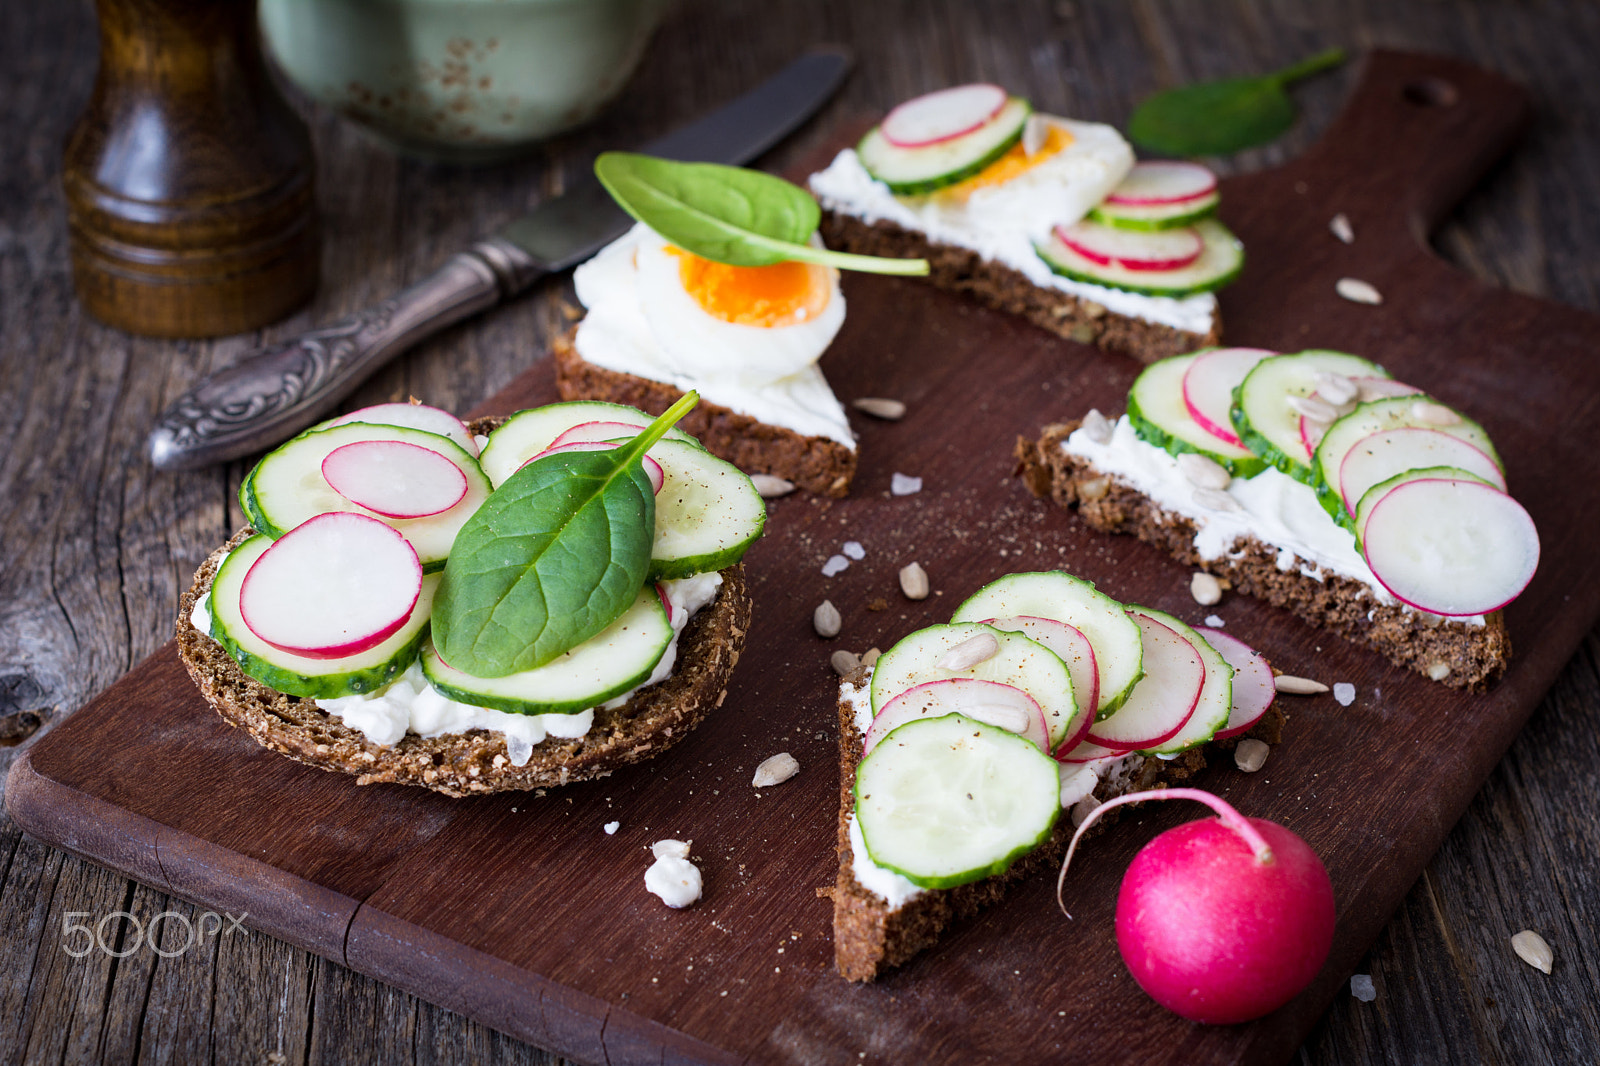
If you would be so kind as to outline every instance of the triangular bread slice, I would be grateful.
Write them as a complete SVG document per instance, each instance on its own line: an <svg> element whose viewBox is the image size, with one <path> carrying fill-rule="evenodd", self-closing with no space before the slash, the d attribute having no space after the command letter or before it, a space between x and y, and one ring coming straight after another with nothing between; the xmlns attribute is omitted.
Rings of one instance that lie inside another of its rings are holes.
<svg viewBox="0 0 1600 1066"><path fill-rule="evenodd" d="M864 736L851 695L870 683L870 669L863 666L843 680L838 705L840 788L837 834L838 870L834 888L820 891L832 897L835 966L840 975L851 981L872 981L934 944L950 924L1000 901L1011 884L1057 866L1076 827L1070 812L1064 810L1048 842L1014 863L1004 874L948 889L924 891L897 907L859 882L855 873L856 854L850 838L849 820L853 810L856 769L861 758ZM1121 771L1106 775L1094 789L1093 796L1101 802L1124 793L1166 787L1192 777L1207 765L1201 749L1196 747L1170 760L1134 756ZM1240 740L1250 736L1274 745L1280 740L1284 717L1275 704L1248 733L1205 746L1231 750ZM1118 812L1112 812L1099 825L1114 823Z"/></svg>
<svg viewBox="0 0 1600 1066"><path fill-rule="evenodd" d="M811 436L770 424L703 399L676 427L696 437L713 454L751 474L766 474L782 478L815 495L846 497L857 466L857 451L827 437ZM564 400L600 400L628 405L658 415L684 395L671 384L604 368L583 360L574 346L575 327L551 346L559 390Z"/></svg>

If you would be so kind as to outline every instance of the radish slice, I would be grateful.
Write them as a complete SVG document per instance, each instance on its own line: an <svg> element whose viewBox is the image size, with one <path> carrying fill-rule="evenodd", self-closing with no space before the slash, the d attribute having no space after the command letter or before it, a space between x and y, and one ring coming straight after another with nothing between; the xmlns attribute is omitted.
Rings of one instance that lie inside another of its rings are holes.
<svg viewBox="0 0 1600 1066"><path fill-rule="evenodd" d="M618 446L618 442L586 441L574 441L568 443L550 447L528 459L524 465L553 454L578 451L601 451L613 449ZM664 470L657 461L647 454L643 458L643 465L652 485L653 492L659 493L664 485Z"/></svg>
<svg viewBox="0 0 1600 1066"><path fill-rule="evenodd" d="M1232 427L1231 412L1234 391L1253 367L1263 359L1278 354L1270 350L1245 348L1217 348L1198 354L1183 375L1182 386L1184 403L1192 418L1208 433L1226 443L1242 448L1244 444Z"/></svg>
<svg viewBox="0 0 1600 1066"><path fill-rule="evenodd" d="M345 499L379 515L399 519L414 519L442 513L457 504L468 492L468 481L464 472L446 456L419 445L399 441L373 440L356 442L335 449L325 457L320 467L324 480Z"/></svg>
<svg viewBox="0 0 1600 1066"><path fill-rule="evenodd" d="M1460 437L1422 427L1404 427L1373 434L1359 441L1346 455L1341 464L1339 490L1347 511L1353 517L1364 493L1378 484L1406 471L1435 467L1456 467L1482 478L1503 491L1507 490L1504 475L1495 461L1483 451Z"/></svg>
<svg viewBox="0 0 1600 1066"><path fill-rule="evenodd" d="M932 92L900 104L885 117L880 129L884 139L896 147L915 148L940 143L977 130L996 117L1006 104L1009 96L1004 89L994 84L977 83Z"/></svg>
<svg viewBox="0 0 1600 1066"><path fill-rule="evenodd" d="M931 718L957 713L1022 736L1048 754L1048 731L1044 713L1039 704L1021 689L1001 683L969 678L952 678L920 684L899 694L877 713L864 739L863 758L894 728L918 718Z"/></svg>
<svg viewBox="0 0 1600 1066"><path fill-rule="evenodd" d="M1095 744L1088 740L1084 740L1074 747L1069 748L1065 745L1058 747L1055 756L1058 761L1065 763L1080 764L1107 758L1114 758L1127 753L1123 750L1109 748Z"/></svg>
<svg viewBox="0 0 1600 1066"><path fill-rule="evenodd" d="M479 456L479 448L473 435L461 421L447 411L426 405L396 402L370 406L344 415L325 423L322 428L351 423L390 425L427 431L449 438L474 457Z"/></svg>
<svg viewBox="0 0 1600 1066"><path fill-rule="evenodd" d="M1248 645L1223 631L1197 626L1197 630L1234 669L1231 710L1227 724L1216 733L1214 739L1225 739L1247 731L1262 717L1275 699L1276 689L1271 667L1263 656Z"/></svg>
<svg viewBox="0 0 1600 1066"><path fill-rule="evenodd" d="M1481 482L1442 478L1404 482L1386 493L1372 509L1366 523L1363 543L1367 561L1377 579L1396 597L1414 608L1446 616L1473 616L1495 611L1516 597L1532 579L1540 555L1539 535L1528 512L1507 494Z"/></svg>
<svg viewBox="0 0 1600 1066"><path fill-rule="evenodd" d="M1171 205L1208 196L1217 189L1217 176L1207 168L1196 163L1173 161L1147 161L1137 163L1104 200L1108 203L1135 206Z"/></svg>
<svg viewBox="0 0 1600 1066"><path fill-rule="evenodd" d="M620 438L630 438L638 435L642 428L626 423L607 421L594 421L576 425L557 436L551 443L550 448L577 442L616 441Z"/></svg>
<svg viewBox="0 0 1600 1066"><path fill-rule="evenodd" d="M1074 696L1079 709L1078 715L1058 750L1070 750L1083 740L1093 723L1099 699L1098 665L1093 647L1086 635L1077 628L1054 619L1020 615L987 620L983 623L1003 631L1017 632L1041 644L1057 655L1066 665L1072 681Z"/></svg>
<svg viewBox="0 0 1600 1066"><path fill-rule="evenodd" d="M256 637L284 651L311 658L328 659L360 654L382 643L404 626L417 602L424 574L415 550L399 532L375 518L352 512L330 512L311 518L275 541L250 568L240 586L240 615Z"/></svg>
<svg viewBox="0 0 1600 1066"><path fill-rule="evenodd" d="M1057 226L1054 231L1058 239L1070 249L1098 266L1116 266L1130 271L1159 272L1178 270L1198 261L1205 244L1196 229L1186 228L1147 232L1120 229L1085 220L1066 226Z"/></svg>
<svg viewBox="0 0 1600 1066"><path fill-rule="evenodd" d="M661 582L657 582L655 586L658 596L662 604L669 626L672 622L673 618L673 608L665 586Z"/></svg>
<svg viewBox="0 0 1600 1066"><path fill-rule="evenodd" d="M1135 613L1131 615L1140 628L1145 676L1135 685L1126 702L1108 718L1094 723L1088 734L1089 741L1120 752L1155 747L1177 734L1192 714L1199 700L1206 673L1204 662L1198 650L1179 633L1147 616Z"/></svg>

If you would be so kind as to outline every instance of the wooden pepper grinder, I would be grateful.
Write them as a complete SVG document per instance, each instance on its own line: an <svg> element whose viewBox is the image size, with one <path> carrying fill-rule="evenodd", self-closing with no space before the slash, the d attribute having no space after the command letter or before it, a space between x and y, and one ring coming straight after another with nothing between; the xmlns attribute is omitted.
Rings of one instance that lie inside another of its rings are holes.
<svg viewBox="0 0 1600 1066"><path fill-rule="evenodd" d="M318 235L313 192L313 160L308 131L270 82L261 55L254 0L97 0L101 45L99 70L91 101L67 140L62 168L75 284L81 304L94 316L119 329L162 337L203 337L247 331L281 318L312 296L319 272Z"/></svg>

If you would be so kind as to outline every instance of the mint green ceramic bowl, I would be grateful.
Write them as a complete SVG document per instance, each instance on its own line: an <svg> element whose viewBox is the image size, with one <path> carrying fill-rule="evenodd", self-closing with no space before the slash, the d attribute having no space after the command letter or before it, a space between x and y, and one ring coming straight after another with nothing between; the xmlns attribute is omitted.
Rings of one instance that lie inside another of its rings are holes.
<svg viewBox="0 0 1600 1066"><path fill-rule="evenodd" d="M276 63L303 92L363 126L394 149L410 155L452 162L492 161L517 155L542 139L590 119L618 92L637 64L667 0L260 0L260 20L264 39Z"/></svg>

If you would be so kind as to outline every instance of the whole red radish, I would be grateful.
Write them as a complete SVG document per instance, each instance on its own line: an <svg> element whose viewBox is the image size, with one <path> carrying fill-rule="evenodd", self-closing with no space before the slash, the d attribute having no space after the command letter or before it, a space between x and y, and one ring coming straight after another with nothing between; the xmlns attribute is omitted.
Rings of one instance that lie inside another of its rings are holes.
<svg viewBox="0 0 1600 1066"><path fill-rule="evenodd" d="M1232 1024L1258 1018L1282 1006L1308 985L1326 960L1334 936L1335 912L1331 882L1321 860L1300 837L1274 822L1246 818L1220 798L1201 790L1177 788L1123 795L1096 808L1077 830L1062 866L1057 897L1079 838L1101 814L1122 804L1164 799L1190 799L1210 805L1220 817L1190 822L1164 832L1142 848L1125 873L1118 896L1116 922L1119 951L1138 984L1161 1005L1190 1020L1210 1024Z"/></svg>

